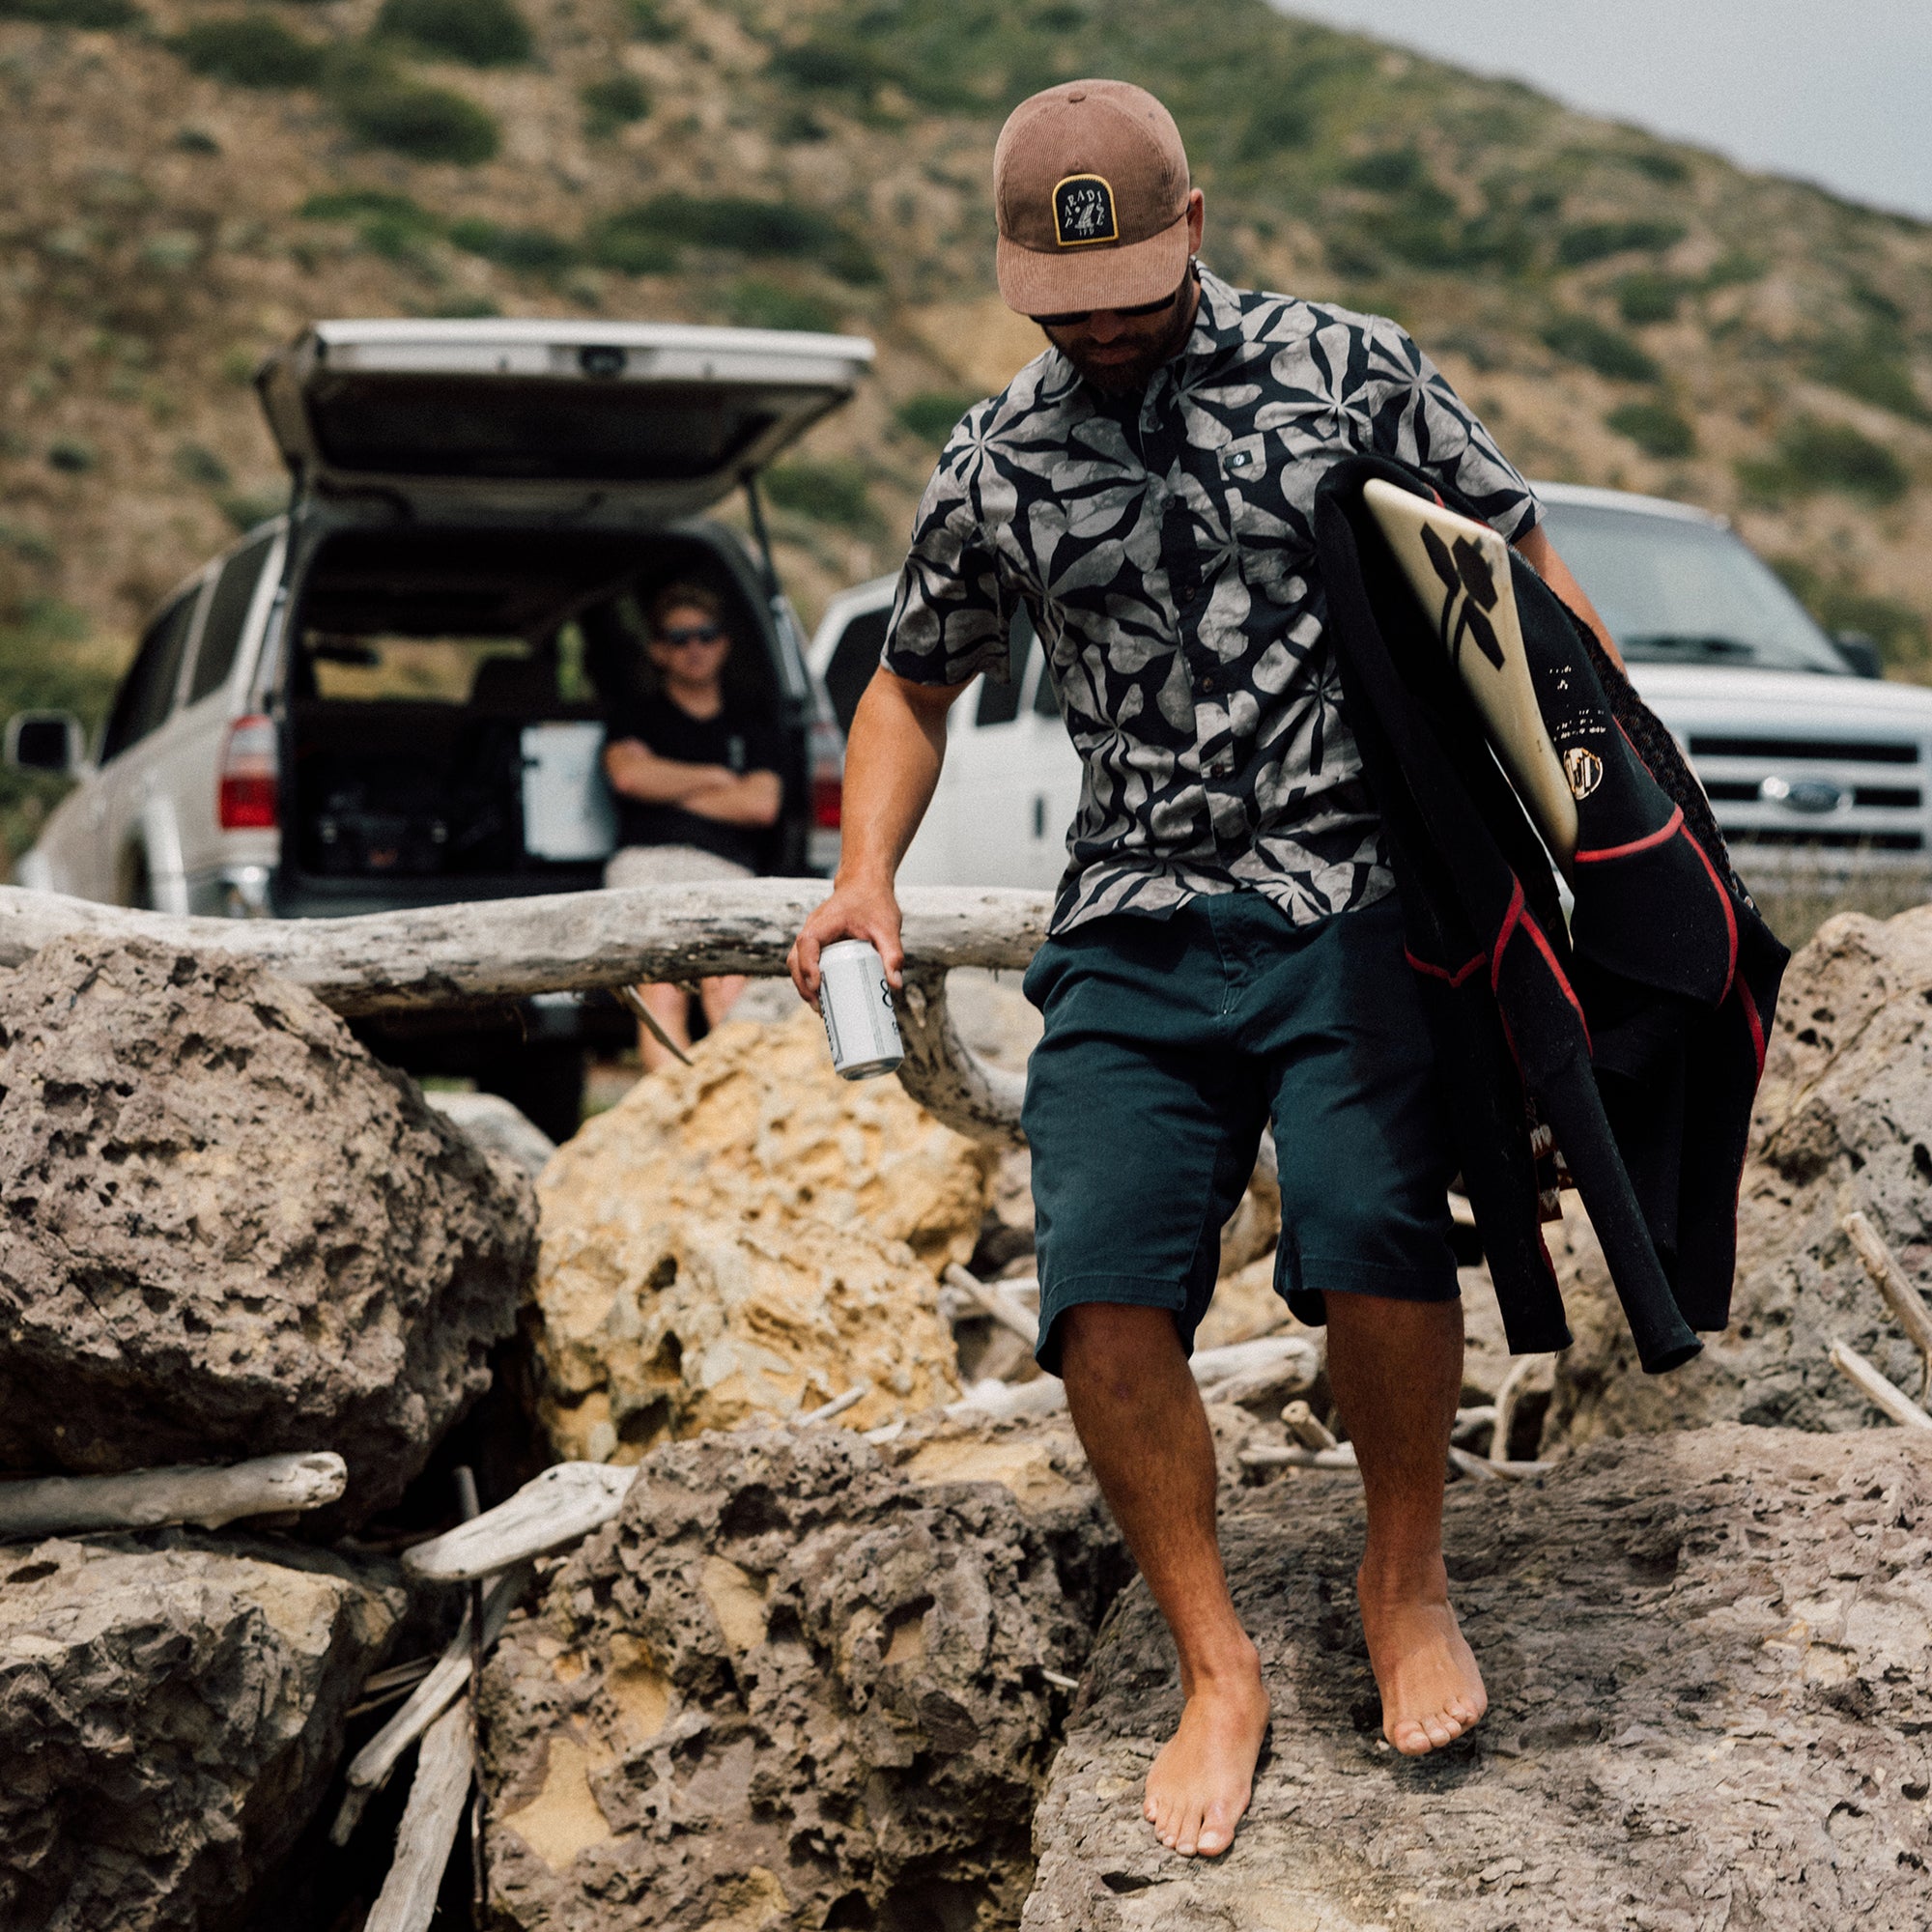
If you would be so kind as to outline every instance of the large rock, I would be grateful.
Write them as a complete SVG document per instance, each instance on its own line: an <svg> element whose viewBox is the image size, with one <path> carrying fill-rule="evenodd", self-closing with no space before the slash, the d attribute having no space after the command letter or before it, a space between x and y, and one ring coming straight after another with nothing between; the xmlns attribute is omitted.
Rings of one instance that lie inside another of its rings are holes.
<svg viewBox="0 0 1932 1932"><path fill-rule="evenodd" d="M100 1471L325 1448L347 1459L350 1489L335 1520L355 1522L397 1498L459 1411L487 1384L486 1350L513 1330L534 1260L534 1200L526 1184L431 1110L412 1082L378 1064L315 998L243 961L184 954L151 942L53 944L0 984L0 1469Z"/></svg>
<svg viewBox="0 0 1932 1932"><path fill-rule="evenodd" d="M1040 1872L1022 1922L1029 1932L1601 1932L1608 1926L1695 1932L1721 1925L1776 1932L1855 1924L1880 1932L1920 1932L1932 1841L1923 1719L1932 1691L1932 1446L1897 1429L1835 1435L1721 1427L1594 1445L1538 1485L1459 1485L1448 1512L1448 1556L1459 1610L1490 1687L1491 1715L1467 1739L1423 1761L1400 1759L1384 1744L1351 1587L1361 1538L1361 1495L1351 1480L1311 1475L1273 1485L1223 1522L1233 1593L1261 1648L1276 1703L1271 1745L1247 1823L1223 1860L1187 1861L1161 1852L1138 1811L1147 1767L1180 1708L1171 1644L1143 1584L1128 1586L1095 1645L1080 1702L1035 1825Z"/></svg>
<svg viewBox="0 0 1932 1932"><path fill-rule="evenodd" d="M325 1554L152 1533L148 1536L50 1542L0 1551L0 1925L27 1932L213 1932L241 1922L251 1897L299 1834L337 1767L346 1713L402 1613L403 1594Z"/></svg>
<svg viewBox="0 0 1932 1932"><path fill-rule="evenodd" d="M906 1244L934 1274L971 1256L982 1216L993 1151L941 1125L890 1078L846 1083L833 1071L821 1021L802 1006L781 1026L726 1021L695 1050L693 1065L671 1067L639 1081L616 1106L594 1118L553 1158L540 1183L545 1230L628 1233L673 1216L729 1220L759 1213L776 1225L809 1221Z"/></svg>
<svg viewBox="0 0 1932 1932"><path fill-rule="evenodd" d="M776 1430L670 1445L647 1459L619 1517L558 1570L535 1611L514 1617L486 1672L483 1714L497 1910L518 1927L575 1932L650 1924L696 1927L864 1926L911 1932L1011 1925L1031 1877L1028 1827L1065 1695L1045 1674L1078 1672L1091 1633L1069 1605L1051 1544L1008 1487L955 1448L895 1473L872 1448L842 1433ZM1047 1511L1079 1511L1078 1482L1050 1449L1031 1459L1022 1447L1005 1458L1005 1474Z"/></svg>
<svg viewBox="0 0 1932 1932"><path fill-rule="evenodd" d="M846 1084L833 1074L817 1017L804 1011L781 1027L727 1022L697 1048L695 1065L648 1077L556 1153L541 1179L543 1240L538 1283L545 1423L565 1457L632 1460L663 1440L818 1406L863 1379L872 1390L841 1419L859 1430L909 1415L957 1395L955 1349L939 1313L935 1273L972 1254L984 1212L989 1152L933 1121L892 1080Z"/></svg>
<svg viewBox="0 0 1932 1932"><path fill-rule="evenodd" d="M1844 1213L1862 1208L1909 1274L1923 1280L1932 1264L1932 906L1882 922L1848 914L1830 920L1789 966L1767 1061L1739 1203L1739 1263L1730 1327L1687 1367L1659 1378L1641 1374L1588 1220L1575 1205L1550 1240L1577 1341L1561 1359L1544 1439L1546 1449L1609 1435L1729 1420L1809 1429L1857 1428L1877 1414L1826 1359L1832 1340L1843 1338L1916 1396L1920 1367L1839 1229Z"/></svg>

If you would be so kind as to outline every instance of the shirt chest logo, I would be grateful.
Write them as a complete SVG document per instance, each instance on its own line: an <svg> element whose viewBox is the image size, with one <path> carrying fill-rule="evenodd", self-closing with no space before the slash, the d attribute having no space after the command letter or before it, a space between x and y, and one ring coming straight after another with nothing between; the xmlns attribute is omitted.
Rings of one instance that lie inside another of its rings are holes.
<svg viewBox="0 0 1932 1932"><path fill-rule="evenodd" d="M1078 174L1062 179L1053 189L1053 205L1057 242L1061 247L1075 247L1114 242L1120 238L1113 190L1107 179L1094 174Z"/></svg>

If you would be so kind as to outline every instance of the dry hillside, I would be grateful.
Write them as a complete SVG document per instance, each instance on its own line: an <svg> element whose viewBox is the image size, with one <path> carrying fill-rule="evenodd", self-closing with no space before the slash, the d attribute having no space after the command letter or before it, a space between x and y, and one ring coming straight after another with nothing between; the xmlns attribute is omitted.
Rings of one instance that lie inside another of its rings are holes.
<svg viewBox="0 0 1932 1932"><path fill-rule="evenodd" d="M810 617L837 583L890 568L933 445L960 404L1004 380L1038 340L991 292L988 158L1005 109L1038 84L1091 71L1147 81L1176 107L1210 207L1208 259L1234 277L1396 313L1417 332L1531 471L1677 494L1729 512L1831 620L1872 630L1901 671L1925 675L1932 590L1932 386L1918 374L1932 340L1932 229L1563 109L1537 95L1274 14L1259 0L0 0L0 700L92 702L144 611L179 573L277 499L278 469L246 384L257 356L316 314L565 313L850 327L880 342L878 378L773 480L791 587ZM17 840L36 805L13 781L6 830Z"/></svg>

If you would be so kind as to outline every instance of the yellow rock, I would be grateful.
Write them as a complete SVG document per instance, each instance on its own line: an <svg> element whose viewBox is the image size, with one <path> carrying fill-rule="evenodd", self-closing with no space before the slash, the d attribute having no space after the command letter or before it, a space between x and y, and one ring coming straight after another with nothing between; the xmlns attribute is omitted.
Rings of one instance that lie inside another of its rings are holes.
<svg viewBox="0 0 1932 1932"><path fill-rule="evenodd" d="M845 1084L833 1075L816 1016L804 1012L779 1028L729 1023L701 1044L693 1066L651 1077L557 1152L541 1179L542 1249L537 1287L546 1421L559 1454L571 1459L634 1461L660 1441L816 1408L863 1379L871 1391L838 1420L865 1430L957 1396L954 1344L938 1312L936 1271L970 1254L983 1214L989 1161L983 1150L934 1122L893 1080Z"/></svg>
<svg viewBox="0 0 1932 1932"><path fill-rule="evenodd" d="M683 1212L734 1220L750 1210L809 1219L906 1243L934 1273L971 1257L983 1216L993 1152L935 1122L893 1078L845 1083L833 1072L820 1020L804 1008L781 1026L731 1021L707 1037L694 1053L695 1065L641 1079L617 1106L592 1119L552 1160L539 1182L545 1230L636 1232Z"/></svg>

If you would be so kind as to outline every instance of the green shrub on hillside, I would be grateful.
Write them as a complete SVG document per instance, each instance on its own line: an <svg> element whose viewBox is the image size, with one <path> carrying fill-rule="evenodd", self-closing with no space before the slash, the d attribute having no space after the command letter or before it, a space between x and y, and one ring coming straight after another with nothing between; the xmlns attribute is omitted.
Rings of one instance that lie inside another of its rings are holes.
<svg viewBox="0 0 1932 1932"><path fill-rule="evenodd" d="M1659 381L1662 372L1656 361L1628 336L1585 314L1561 315L1541 331L1542 342L1558 355L1591 369L1611 380L1637 382Z"/></svg>
<svg viewBox="0 0 1932 1932"><path fill-rule="evenodd" d="M581 259L577 246L567 239L539 228L505 227L482 218L468 218L451 223L447 231L449 242L463 249L519 272L546 275L559 273Z"/></svg>
<svg viewBox="0 0 1932 1932"><path fill-rule="evenodd" d="M327 84L346 128L366 145L387 149L419 160L473 165L493 158L498 148L497 123L486 109L455 92L409 80L372 49L357 48L331 62Z"/></svg>
<svg viewBox="0 0 1932 1932"><path fill-rule="evenodd" d="M528 24L510 0L384 0L375 25L378 36L409 42L428 53L480 68L515 65L528 60L533 47Z"/></svg>
<svg viewBox="0 0 1932 1932"><path fill-rule="evenodd" d="M147 14L129 0L0 0L0 18L82 30L111 30L144 23Z"/></svg>
<svg viewBox="0 0 1932 1932"><path fill-rule="evenodd" d="M1407 192L1428 181L1427 169L1419 153L1412 147L1375 152L1350 161L1342 169L1342 178L1351 185L1380 193Z"/></svg>
<svg viewBox="0 0 1932 1932"><path fill-rule="evenodd" d="M774 79L805 92L845 97L852 107L866 113L874 110L879 90L890 86L923 106L941 111L983 111L987 103L963 86L956 77L959 70L947 60L895 60L885 56L867 37L826 35L774 49L767 69Z"/></svg>
<svg viewBox="0 0 1932 1932"><path fill-rule="evenodd" d="M841 319L831 305L809 293L793 290L762 278L748 277L733 284L726 297L726 310L729 320L739 327L828 332L838 332Z"/></svg>
<svg viewBox="0 0 1932 1932"><path fill-rule="evenodd" d="M1829 423L1806 417L1788 425L1780 435L1775 456L1769 460L1740 462L1735 468L1741 484L1753 498L1772 505L1830 489L1882 508L1902 498L1912 486L1910 474L1893 451L1849 425Z"/></svg>
<svg viewBox="0 0 1932 1932"><path fill-rule="evenodd" d="M583 105L586 131L594 137L607 137L622 127L647 118L651 110L651 100L647 90L639 78L627 72L618 72L580 88L580 99Z"/></svg>
<svg viewBox="0 0 1932 1932"><path fill-rule="evenodd" d="M875 527L878 520L869 500L865 473L856 462L843 458L821 461L799 459L779 465L765 472L764 483L769 499L778 508L844 529L863 530Z"/></svg>
<svg viewBox="0 0 1932 1932"><path fill-rule="evenodd" d="M194 72L230 84L260 89L282 89L316 86L323 79L328 51L319 43L297 37L271 16L259 13L192 22L169 45Z"/></svg>
<svg viewBox="0 0 1932 1932"><path fill-rule="evenodd" d="M901 427L921 440L936 447L943 445L966 411L981 398L973 391L923 391L906 400L895 411L895 418Z"/></svg>
<svg viewBox="0 0 1932 1932"><path fill-rule="evenodd" d="M1912 420L1925 421L1932 416L1918 391L1909 361L1899 350L1858 337L1840 337L1823 343L1812 359L1811 372L1819 380L1850 395Z"/></svg>
<svg viewBox="0 0 1932 1932"><path fill-rule="evenodd" d="M1633 219L1586 223L1569 229L1559 238L1556 252L1558 262L1567 267L1578 267L1621 253L1639 251L1659 254L1682 242L1688 231L1682 223L1667 220Z"/></svg>
<svg viewBox="0 0 1932 1932"><path fill-rule="evenodd" d="M1264 159L1281 153L1307 149L1315 138L1317 124L1315 113L1306 100L1293 94L1274 94L1260 100L1243 128L1236 151L1236 159L1247 161Z"/></svg>
<svg viewBox="0 0 1932 1932"><path fill-rule="evenodd" d="M629 33L634 40L653 43L667 43L680 38L681 27L666 15L661 0L626 0L625 13Z"/></svg>
<svg viewBox="0 0 1932 1932"><path fill-rule="evenodd" d="M1623 321L1634 327L1669 322L1676 318L1686 289L1682 280L1652 270L1640 270L1620 278L1613 290Z"/></svg>
<svg viewBox="0 0 1932 1932"><path fill-rule="evenodd" d="M185 442L177 446L173 456L173 466L177 473L189 483L202 487L214 489L225 488L232 480L228 467L217 455L198 443Z"/></svg>
<svg viewBox="0 0 1932 1932"><path fill-rule="evenodd" d="M595 224L585 240L590 258L599 265L629 273L664 272L676 266L680 249L693 245L757 258L814 260L844 280L856 284L879 279L880 270L868 247L824 213L794 202L739 196L702 197L669 191L615 213Z"/></svg>
<svg viewBox="0 0 1932 1932"><path fill-rule="evenodd" d="M1605 426L1635 443L1646 454L1659 459L1681 459L1692 455L1697 447L1694 426L1671 404L1660 401L1628 403L1610 412L1605 418Z"/></svg>

